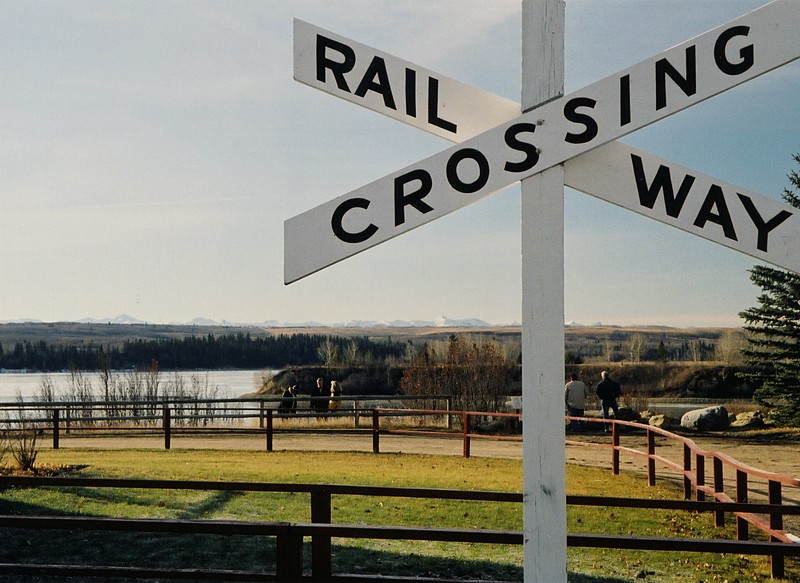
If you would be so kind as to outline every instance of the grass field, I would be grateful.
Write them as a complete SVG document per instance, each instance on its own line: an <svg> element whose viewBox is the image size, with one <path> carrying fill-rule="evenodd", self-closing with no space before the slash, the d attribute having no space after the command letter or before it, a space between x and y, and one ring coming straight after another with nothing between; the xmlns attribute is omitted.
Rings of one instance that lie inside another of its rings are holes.
<svg viewBox="0 0 800 583"><path fill-rule="evenodd" d="M80 476L131 478L246 481L378 485L510 491L519 491L522 479L520 460L392 454L210 451L196 450L42 450L38 462L47 466L75 466ZM1 533L0 562L38 562L164 566L184 568L274 569L274 540L251 537L151 535L7 530ZM67 488L34 490L10 489L0 493L0 513L253 520L310 522L309 495L292 494ZM371 573L522 580L522 551L520 547L392 541L358 541L333 539L334 572ZM569 582L589 583L633 581L684 582L769 581L768 562L763 558L723 555L568 549ZM522 512L519 504L341 496L333 496L333 523L432 526L465 528L522 529ZM711 515L671 511L646 512L635 510L569 507L568 531L733 539L732 529L715 530ZM568 494L609 494L634 497L675 498L681 494L667 485L648 489L641 477L629 475L613 476L607 471L571 465L567 469ZM787 563L787 572L798 574L797 563Z"/></svg>

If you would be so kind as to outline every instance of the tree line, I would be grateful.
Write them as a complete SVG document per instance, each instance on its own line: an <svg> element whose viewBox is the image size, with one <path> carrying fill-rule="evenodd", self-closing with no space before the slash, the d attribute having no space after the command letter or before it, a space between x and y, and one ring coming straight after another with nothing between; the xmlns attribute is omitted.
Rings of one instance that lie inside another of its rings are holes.
<svg viewBox="0 0 800 583"><path fill-rule="evenodd" d="M366 337L345 338L315 334L297 334L254 337L247 332L228 335L187 336L183 338L148 340L140 339L128 340L116 345L99 343L55 344L44 341L20 341L11 346L0 345L0 369L51 372L75 369L89 371L108 369L146 370L156 362L161 370L237 369L283 368L291 366L330 364L333 358L350 359L350 363L385 362L402 356L406 349L405 344L389 340L374 341Z"/></svg>

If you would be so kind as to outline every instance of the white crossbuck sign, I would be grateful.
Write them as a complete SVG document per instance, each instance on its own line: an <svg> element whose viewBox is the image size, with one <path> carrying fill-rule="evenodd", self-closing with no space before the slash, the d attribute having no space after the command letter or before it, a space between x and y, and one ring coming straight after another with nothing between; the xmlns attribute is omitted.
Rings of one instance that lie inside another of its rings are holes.
<svg viewBox="0 0 800 583"><path fill-rule="evenodd" d="M518 105L301 21L295 21L295 79L304 83L441 136L459 144L285 221L285 283L289 283L476 201L526 177L563 163L568 186L789 270L800 272L800 221L795 208L630 148L614 140L800 57L800 13L794 0L778 0L594 84L520 115Z"/></svg>

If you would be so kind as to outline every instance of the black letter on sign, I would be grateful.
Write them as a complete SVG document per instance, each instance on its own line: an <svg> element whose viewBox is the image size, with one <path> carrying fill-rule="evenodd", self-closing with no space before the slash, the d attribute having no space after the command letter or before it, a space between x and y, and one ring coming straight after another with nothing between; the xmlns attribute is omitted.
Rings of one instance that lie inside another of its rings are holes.
<svg viewBox="0 0 800 583"><path fill-rule="evenodd" d="M360 243L368 239L377 232L378 227L373 224L368 225L365 229L358 233L351 233L345 230L342 225L344 215L350 210L354 208L360 208L367 209L371 201L361 198L353 198L345 201L336 208L331 219L331 225L334 235L339 239L347 243Z"/></svg>
<svg viewBox="0 0 800 583"><path fill-rule="evenodd" d="M588 98L578 97L570 100L564 107L564 115L567 120L573 122L583 124L587 129L581 134L566 133L565 141L576 144L587 143L596 137L598 133L598 127L596 122L591 116L577 113L578 107L586 107L593 108L596 104L595 100Z"/></svg>
<svg viewBox="0 0 800 583"><path fill-rule="evenodd" d="M527 132L534 133L536 129L536 125L532 123L517 123L509 127L506 131L504 137L505 143L511 148L518 151L524 152L526 155L525 159L519 162L513 162L507 161L504 166L504 169L509 172L524 172L534 167L539 160L539 156L536 146L527 142L520 141L517 137L520 133Z"/></svg>
<svg viewBox="0 0 800 583"><path fill-rule="evenodd" d="M416 71L412 69L406 68L405 71L405 88L406 110L406 114L412 117L416 117Z"/></svg>
<svg viewBox="0 0 800 583"><path fill-rule="evenodd" d="M630 75L626 75L620 78L620 127L628 124L631 122L630 83Z"/></svg>
<svg viewBox="0 0 800 583"><path fill-rule="evenodd" d="M742 60L738 63L732 63L728 61L725 52L728 41L735 35L747 36L749 32L749 27L745 26L736 26L723 32L716 41L714 49L714 56L717 66L721 72L730 75L737 75L743 73L753 66L754 62L754 48L752 44L742 48L738 53Z"/></svg>
<svg viewBox="0 0 800 583"><path fill-rule="evenodd" d="M470 148L465 148L454 153L447 162L446 173L449 184L457 191L466 194L471 194L476 192L485 186L489 178L490 170L488 161L484 155L480 151ZM466 183L461 180L458 175L458 166L461 161L468 158L473 160L477 163L479 171L477 179L471 183Z"/></svg>
<svg viewBox="0 0 800 583"><path fill-rule="evenodd" d="M394 179L394 189L395 227L405 223L405 206L410 205L423 214L435 209L421 200L430 193L432 188L432 179L430 175L427 171L420 169L416 169ZM420 187L418 190L407 195L404 192L404 185L415 180L419 181Z"/></svg>
<svg viewBox="0 0 800 583"><path fill-rule="evenodd" d="M758 231L758 235L757 248L764 252L768 252L768 236L770 231L774 229L793 215L789 211L783 210L770 220L765 223L763 219L750 198L737 192L738 196Z"/></svg>
<svg viewBox="0 0 800 583"><path fill-rule="evenodd" d="M676 196L674 192L670 170L667 166L660 165L650 186L647 185L642 159L635 154L631 154L634 175L639 197L640 205L653 210L659 191L663 191L665 207L667 215L674 218L678 218L681 212L684 203L695 180L693 176L687 174L683 180Z"/></svg>
<svg viewBox="0 0 800 583"><path fill-rule="evenodd" d="M730 213L729 213L722 189L716 185L712 185L693 224L700 228L704 228L706 222L709 221L716 223L722 226L725 237L735 241L738 241ZM717 207L718 214L712 213L712 207Z"/></svg>
<svg viewBox="0 0 800 583"><path fill-rule="evenodd" d="M351 71L355 65L356 59L354 51L347 45L321 35L317 35L316 56L316 76L318 81L326 83L326 69L330 69L336 81L338 88L349 93L350 91L344 76L344 74ZM329 48L338 52L345 58L342 62L337 62L326 57L326 49Z"/></svg>
<svg viewBox="0 0 800 583"><path fill-rule="evenodd" d="M686 48L686 78L682 77L678 71L666 59L662 59L656 62L655 68L656 82L656 110L659 110L667 106L666 85L666 76L668 76L682 89L685 95L689 96L696 93L697 72L696 69L696 46L691 46Z"/></svg>
<svg viewBox="0 0 800 583"><path fill-rule="evenodd" d="M430 77L428 81L428 122L431 124L453 133L457 133L457 125L454 123L443 119L438 116L438 93L439 83L438 79Z"/></svg>
<svg viewBox="0 0 800 583"><path fill-rule="evenodd" d="M384 59L380 57L376 56L369 65L355 93L358 97L364 97L368 90L374 91L382 95L386 107L396 110L396 106L389 81ZM377 81L374 80L377 76Z"/></svg>

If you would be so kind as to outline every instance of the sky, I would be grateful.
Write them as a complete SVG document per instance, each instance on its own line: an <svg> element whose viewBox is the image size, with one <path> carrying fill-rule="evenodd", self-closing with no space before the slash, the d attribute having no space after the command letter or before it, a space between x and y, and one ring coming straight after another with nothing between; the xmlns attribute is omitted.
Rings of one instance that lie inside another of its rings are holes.
<svg viewBox="0 0 800 583"><path fill-rule="evenodd" d="M295 17L506 98L520 100L521 0L272 0L0 1L0 28L0 321L110 319L123 313L151 323L186 322L199 317L227 323L388 321L478 318L496 326L521 322L520 190L514 186L288 286L283 283L283 221L448 147L446 141L293 81L292 22ZM754 259L572 190L565 189L565 321L589 324L695 326L739 326L739 312L755 304L758 292L748 278ZM779 199L800 148L800 62L796 61L623 138L623 142L756 193ZM761 0L566 0L565 90L568 94L759 7Z"/></svg>

